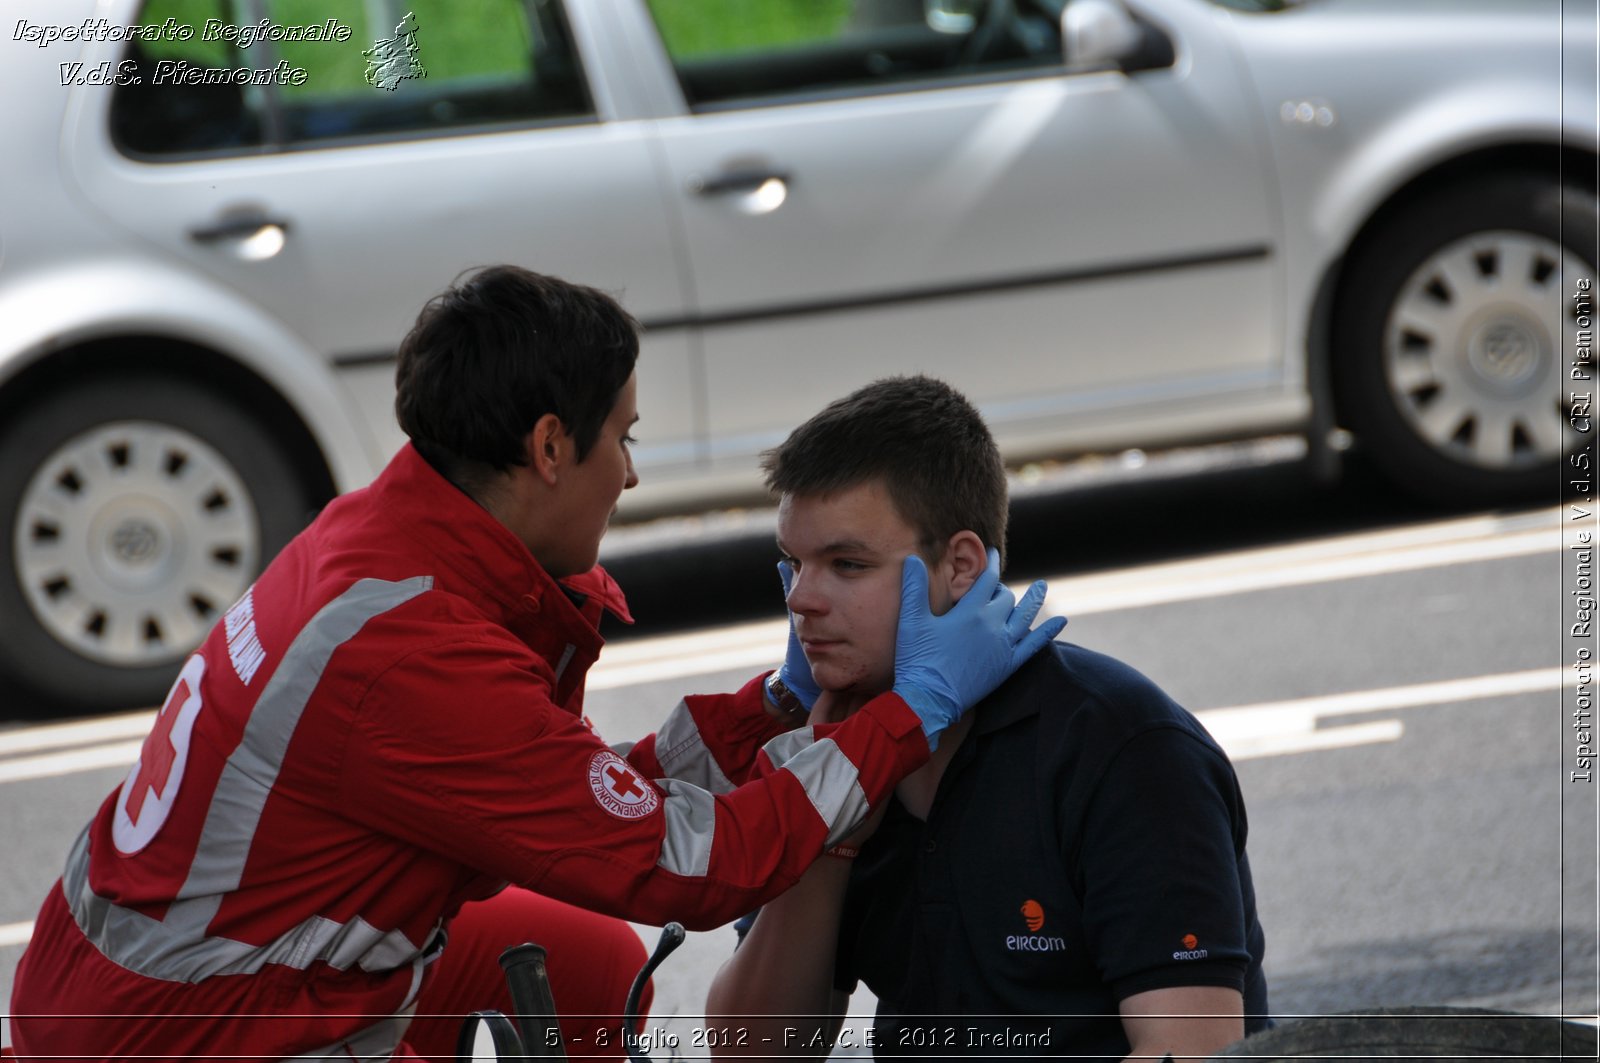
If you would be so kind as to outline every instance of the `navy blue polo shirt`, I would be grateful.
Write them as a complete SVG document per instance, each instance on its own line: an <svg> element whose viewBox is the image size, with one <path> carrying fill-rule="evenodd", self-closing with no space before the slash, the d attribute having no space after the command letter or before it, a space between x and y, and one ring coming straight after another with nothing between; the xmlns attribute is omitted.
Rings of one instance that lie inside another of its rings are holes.
<svg viewBox="0 0 1600 1063"><path fill-rule="evenodd" d="M1140 673L1109 657L1067 643L1053 643L980 705L973 726L944 773L926 825L894 803L852 868L839 941L836 986L848 992L864 980L881 1001L874 1027L874 1055L1124 1056L1130 1049L1117 1014L1119 1000L1144 990L1197 985L1234 987L1244 995L1247 1032L1266 1026L1267 994L1261 965L1264 946L1245 849L1247 826L1244 805L1231 764L1197 720Z"/></svg>

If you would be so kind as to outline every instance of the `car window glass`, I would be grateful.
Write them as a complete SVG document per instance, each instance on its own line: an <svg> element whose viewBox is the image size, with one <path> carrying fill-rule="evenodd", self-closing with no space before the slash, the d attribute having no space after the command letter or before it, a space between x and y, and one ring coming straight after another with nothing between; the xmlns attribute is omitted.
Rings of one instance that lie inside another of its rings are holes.
<svg viewBox="0 0 1600 1063"><path fill-rule="evenodd" d="M147 0L119 68L111 117L114 140L129 154L160 157L318 146L330 142L397 138L593 118L593 110L559 0Z"/></svg>
<svg viewBox="0 0 1600 1063"><path fill-rule="evenodd" d="M699 109L734 104L747 106L762 98L775 102L825 95L845 95L925 86L928 82L1023 71L1061 63L1059 33L1049 0L646 0L690 106Z"/></svg>

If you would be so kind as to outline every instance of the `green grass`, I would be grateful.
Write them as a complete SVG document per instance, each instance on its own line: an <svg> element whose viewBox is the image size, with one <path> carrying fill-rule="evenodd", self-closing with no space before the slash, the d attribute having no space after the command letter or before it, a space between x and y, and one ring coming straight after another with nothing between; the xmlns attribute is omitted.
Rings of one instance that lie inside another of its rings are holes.
<svg viewBox="0 0 1600 1063"><path fill-rule="evenodd" d="M849 16L853 0L649 0L649 6L669 52L675 59L710 54L760 51L834 37Z"/></svg>
<svg viewBox="0 0 1600 1063"><path fill-rule="evenodd" d="M529 40L520 4L510 0L412 0L401 9L416 14L419 58L430 79L447 80L524 74L529 66ZM267 8L274 24L285 26L321 24L332 17L352 30L349 41L283 41L254 44L252 48L270 47L289 65L306 68L310 76L299 92L316 94L371 91L364 78L368 59L362 54L379 39L393 37L394 26L369 27L364 4L356 0L278 0ZM150 0L141 13L141 25L163 25L168 17L197 31L189 41L162 40L144 45L154 59L184 59L214 68L248 65L250 57L226 41L203 41L200 34L207 18L242 21L244 15L228 11L215 0ZM285 87L285 95L296 93L294 87Z"/></svg>
<svg viewBox="0 0 1600 1063"><path fill-rule="evenodd" d="M648 0L670 54L678 59L717 53L761 51L835 36L850 14L852 0ZM524 76L530 63L528 33L520 0L411 0L398 9L415 13L420 60L430 80ZM370 90L365 79L367 60L362 53L379 39L393 36L394 26L369 27L362 0L277 0L267 5L268 16L276 25L309 25L335 18L353 31L349 41L261 42L252 48L273 48L285 62L310 72L302 88L284 87L285 95L337 94ZM155 59L183 59L212 68L248 65L250 59L226 41L201 41L201 31L208 18L244 23L246 15L219 0L149 0L141 12L141 25L163 25L168 18L196 29L190 41L162 40L143 45Z"/></svg>

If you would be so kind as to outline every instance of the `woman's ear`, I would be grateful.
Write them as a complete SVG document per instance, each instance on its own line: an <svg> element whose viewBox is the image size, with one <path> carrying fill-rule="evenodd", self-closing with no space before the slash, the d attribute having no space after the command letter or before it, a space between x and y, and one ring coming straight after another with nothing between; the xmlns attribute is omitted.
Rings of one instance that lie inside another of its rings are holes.
<svg viewBox="0 0 1600 1063"><path fill-rule="evenodd" d="M959 600L981 575L987 566L987 550L979 536L974 531L964 530L953 535L947 544L944 561L951 567L951 592L953 600Z"/></svg>
<svg viewBox="0 0 1600 1063"><path fill-rule="evenodd" d="M525 457L528 467L542 482L551 487L557 484L558 474L564 466L571 441L559 417L553 413L547 413L540 418L524 439Z"/></svg>

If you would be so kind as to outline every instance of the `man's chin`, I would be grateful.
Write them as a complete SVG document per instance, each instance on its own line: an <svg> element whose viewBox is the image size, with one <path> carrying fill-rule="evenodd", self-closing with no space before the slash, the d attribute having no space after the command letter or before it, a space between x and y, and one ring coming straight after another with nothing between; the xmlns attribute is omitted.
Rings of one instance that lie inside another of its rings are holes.
<svg viewBox="0 0 1600 1063"><path fill-rule="evenodd" d="M891 684L864 678L854 678L831 681L819 680L819 689L826 691L838 698L855 700L863 702L891 690Z"/></svg>

